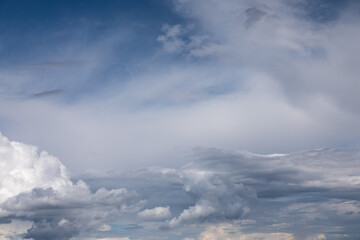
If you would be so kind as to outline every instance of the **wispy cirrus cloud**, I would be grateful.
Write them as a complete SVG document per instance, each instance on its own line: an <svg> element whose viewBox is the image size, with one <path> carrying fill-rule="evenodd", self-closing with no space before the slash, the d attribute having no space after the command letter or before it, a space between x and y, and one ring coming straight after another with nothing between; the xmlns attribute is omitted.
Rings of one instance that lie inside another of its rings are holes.
<svg viewBox="0 0 360 240"><path fill-rule="evenodd" d="M306 0L291 4L280 1L228 1L174 1L178 19L157 22L156 29L151 23L140 29L114 21L112 31L108 31L108 25L84 20L84 25L73 25L69 31L74 33L81 27L80 38L73 39L69 36L62 46L68 49L49 59L42 55L27 64L36 66L18 70L4 68L0 72L0 81L3 99L0 110L5 133L11 137L33 143L52 152L61 158L73 172L79 173L83 168L81 159L87 159L87 169L135 168L169 163L168 159L176 157L168 167L179 167L187 161L186 150L195 146L245 149L254 152L269 153L282 151L287 152L330 146L357 146L359 140L357 86L358 66L357 41L359 33L357 25L356 3L349 1L340 6L327 3L318 9ZM15 96L27 96L58 89L64 90L55 98L33 98L20 101ZM77 41L97 31L103 32L102 38L91 38L85 47ZM78 59L82 64L64 69L61 63L67 63L65 59ZM140 44L137 37L148 32L151 36L142 38L147 44ZM316 16L324 12L331 15L321 20L312 14L316 10ZM140 45L149 49L142 56L137 55ZM130 41L139 48L127 47ZM51 52L53 46L47 46L47 52ZM82 142L81 146L74 147L77 142ZM49 139L48 134L58 137Z"/></svg>

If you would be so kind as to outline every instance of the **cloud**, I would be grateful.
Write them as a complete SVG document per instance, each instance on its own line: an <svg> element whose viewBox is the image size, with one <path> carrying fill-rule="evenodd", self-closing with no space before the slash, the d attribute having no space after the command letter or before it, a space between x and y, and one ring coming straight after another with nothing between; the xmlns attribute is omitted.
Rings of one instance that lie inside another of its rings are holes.
<svg viewBox="0 0 360 240"><path fill-rule="evenodd" d="M250 27L262 18L267 15L266 13L256 8L252 7L245 10L245 11L247 18L245 22L246 27Z"/></svg>
<svg viewBox="0 0 360 240"><path fill-rule="evenodd" d="M83 240L130 240L130 238L126 237L124 238L87 238Z"/></svg>
<svg viewBox="0 0 360 240"><path fill-rule="evenodd" d="M107 225L108 224L103 224L99 229L99 231L107 231L111 230L111 226Z"/></svg>
<svg viewBox="0 0 360 240"><path fill-rule="evenodd" d="M0 206L0 219L5 221L25 221L32 222L31 227L23 234L24 238L41 239L69 239L82 233L86 232L90 232L103 226L106 221L113 220L127 213L136 212L142 207L143 203L139 198L138 194L124 189L116 189L108 190L102 187L93 193L85 183L80 180L74 184L70 179L65 168L58 159L45 152L38 153L38 149L33 146L10 141L5 137L1 135L0 150L1 167L0 174L1 183Z"/></svg>
<svg viewBox="0 0 360 240"><path fill-rule="evenodd" d="M164 24L161 30L162 30L163 34L158 36L157 41L162 44L163 49L166 53L175 54L180 54L192 58L200 58L209 57L215 55L222 50L223 46L213 41L211 37L204 33L194 33L194 26L190 25L185 26L178 24L172 26L168 24Z"/></svg>
<svg viewBox="0 0 360 240"><path fill-rule="evenodd" d="M156 207L152 209L146 209L138 213L137 216L141 219L146 221L147 220L160 220L169 218L171 216L170 207L168 206L166 207Z"/></svg>
<svg viewBox="0 0 360 240"><path fill-rule="evenodd" d="M188 233L180 236L203 239L222 239L218 235L223 234L231 239L255 239L261 237L267 239L319 239L356 238L360 212L359 193L360 186L358 173L360 154L358 150L327 149L310 150L294 153L265 155L212 148L194 148L193 162L177 169L155 167L137 171L124 173L115 171L96 177L84 176L86 183L80 179L75 183L70 179L65 168L58 159L44 152L39 153L36 147L11 141L2 136L1 141L1 197L0 210L1 229L8 229L9 224L23 225L18 232L7 230L1 233L3 237L12 236L37 239L53 238L58 239L78 239L115 237L118 230L130 231L140 239L152 232L154 238L164 233L157 229L166 230L170 238L184 230ZM226 229L225 225L240 229L235 235ZM209 228L199 235L199 229ZM129 236L125 231L120 237ZM109 190L101 186L108 186Z"/></svg>
<svg viewBox="0 0 360 240"><path fill-rule="evenodd" d="M31 227L32 223L33 222L28 221L16 220L12 221L12 222L4 224L0 224L0 240L7 240L20 238L18 237L22 235Z"/></svg>
<svg viewBox="0 0 360 240"><path fill-rule="evenodd" d="M347 234L351 232L356 235L354 226L360 221L358 214L359 210L358 191L360 186L358 181L359 175L356 171L360 165L359 150L321 149L282 155L259 155L242 152L235 152L216 149L199 149L197 153L198 161L186 168L193 170L214 171L223 175L228 182L239 183L256 192L256 205L249 205L250 213L244 218L256 220L243 229L251 229L255 231L260 228L270 232L288 231L288 227L296 225L298 230L290 233L297 239L306 239L306 237L318 234L318 231L334 236L327 230L333 226L337 226L339 233ZM328 223L320 226L318 222L321 218ZM238 195L232 190L227 189L227 194ZM208 191L210 192L216 196L216 191ZM241 215L234 219L242 219ZM230 202L239 202L238 199Z"/></svg>
<svg viewBox="0 0 360 240"><path fill-rule="evenodd" d="M183 27L180 25L169 26L168 24L164 24L162 27L162 31L164 32L164 35L160 35L157 39L157 41L162 43L164 47L164 50L169 53L177 52L181 52L183 48L185 45L184 41L180 38L183 33Z"/></svg>
<svg viewBox="0 0 360 240"><path fill-rule="evenodd" d="M169 237L180 232L189 232L182 237L194 238L199 229L226 224L231 224L234 228L238 228L239 235L232 235L232 230L223 234L229 234L229 239L254 239L258 238L273 239L336 239L357 238L357 226L360 221L359 214L360 210L359 195L359 175L357 171L360 165L360 150L342 149L318 149L285 154L271 154L265 155L246 152L212 148L195 148L193 156L193 162L176 169L150 168L130 173L112 172L105 178L85 177L90 185L107 185L117 187L116 183L120 182L128 188L136 190L147 200L148 208L154 212L155 206L160 204L171 208L173 218L160 220L155 219L139 222L155 232L158 225Z"/></svg>
<svg viewBox="0 0 360 240"><path fill-rule="evenodd" d="M230 223L240 228L242 236L263 237L268 233L285 233L301 239L325 236L330 239L358 238L357 229L359 222L359 175L356 171L359 167L359 153L355 150L334 149L300 150L331 146L359 146L359 96L358 92L359 60L359 17L353 0L347 6L324 8L338 13L324 20L309 13L314 11L304 8L310 1L299 1L294 5L278 0L271 1L201 0L197 1L177 0L174 5L182 21L177 18L146 32L155 32L150 36L141 36L141 41L132 43L131 33L118 30L105 34L91 33L100 37L86 45L70 39L62 49L69 49L56 60L51 47L47 48L48 56L38 56L26 67L4 69L0 70L1 97L5 100L0 102L0 120L6 134L15 139L33 143L59 156L74 174L89 169L100 171L111 169L116 173L100 179L73 182L62 163L45 152L39 154L36 148L2 139L0 175L0 222L4 225L12 221L26 220L33 224L24 236L39 239L52 231L62 238L73 236L105 238L117 231L127 237L130 230L156 239L157 229L168 229L169 238L186 231L191 239L198 235L196 231L211 224ZM16 101L13 95L45 94L50 89L66 89L60 99L36 98L26 101ZM154 165L164 166L169 169L154 168L116 175L117 169L123 170ZM233 151L223 149L246 149L256 153L297 152L283 155L264 155ZM85 63L64 71L63 67L75 64L60 59L79 59ZM195 149L195 162L182 167L186 163L193 160L188 150L195 146L205 147ZM150 50L138 56L132 52L143 46ZM156 53L157 46L143 44L146 39L161 47L160 54ZM81 235L88 231L100 231L90 237ZM126 37L131 38L131 47L121 42ZM114 221L120 225L110 225Z"/></svg>
<svg viewBox="0 0 360 240"><path fill-rule="evenodd" d="M61 188L72 187L73 185L69 178L65 167L61 164L59 160L44 151L39 154L37 148L33 146L24 144L17 142L11 142L5 137L2 135L0 136L1 142L1 163L0 174L1 178L0 203L2 203L7 199L25 191L29 191L36 187L41 188L51 188L55 190L60 190Z"/></svg>
<svg viewBox="0 0 360 240"><path fill-rule="evenodd" d="M301 240L293 235L294 234L281 232L271 233L264 233L260 232L256 233L242 233L240 229L236 226L231 224L221 224L219 225L215 225L209 227L198 236L197 240L217 240L221 239L234 240L256 240L260 239L265 240ZM325 234L317 234L315 235L306 237L300 239L313 240L326 240Z"/></svg>
<svg viewBox="0 0 360 240"><path fill-rule="evenodd" d="M253 233L249 234L241 233L237 227L233 225L229 224L223 224L221 225L208 227L205 231L202 232L198 238L198 240L216 240L220 239L235 240L255 240L259 239L266 240L293 240L295 239L293 235L288 233ZM316 240L318 239L314 239L312 240Z"/></svg>
<svg viewBox="0 0 360 240"><path fill-rule="evenodd" d="M358 108L348 108L354 101L350 98L356 98L356 93L351 90L351 86L356 85L355 81L358 71L352 63L357 61L346 46L352 46L353 51L358 52L359 50L355 43L359 35L357 24L358 14L353 11L356 5L355 1L344 1L347 3L339 6L334 3L324 4L324 14L337 11L330 21L323 21L311 15L311 11L322 11L320 7L315 7L308 1L300 1L295 6L282 1L234 1L230 0L225 2L221 1L199 1L195 2L187 1L175 1L179 12L191 19L193 23L201 26L199 31L206 32L210 43L216 43L222 46L211 58L220 63L232 64L242 68L265 72L271 75L280 83L290 99L295 103L303 106L311 95L324 95L335 101L330 104L339 105L346 111L357 112ZM338 79L346 79L346 84ZM335 91L337 87L341 87L341 91ZM223 69L223 66L218 66L218 70ZM330 66L339 66L334 69ZM282 68L286 65L287 69Z"/></svg>
<svg viewBox="0 0 360 240"><path fill-rule="evenodd" d="M64 91L60 89L54 89L56 90L51 90L38 93L32 95L31 97L33 98L37 98L50 96L60 94Z"/></svg>
<svg viewBox="0 0 360 240"><path fill-rule="evenodd" d="M196 146L241 149L262 153L287 152L330 146L357 146L359 142L359 125L357 79L359 69L355 63L359 62L358 55L358 16L349 8L339 7L335 9L339 14L329 22L319 21L308 16L303 8L280 1L176 1L177 13L182 20L171 19L167 25L160 23L150 31L153 35L140 36L140 42L131 42L135 47L130 47L121 40L132 34L120 34L121 30L102 35L86 47L69 38L67 55L57 59L78 59L86 64L66 70L47 66L33 68L29 70L0 70L0 80L4 98L10 96L44 92L50 89L65 89L58 98L37 98L21 103L13 98L0 102L0 114L3 130L10 137L35 144L59 157L73 173L79 173L86 169L101 170L146 167L154 165L165 165L169 167L179 167L187 161L186 150ZM256 9L266 14L249 27L246 27L250 9ZM122 53L142 48L147 48L144 54ZM150 47L142 42L146 40L154 42ZM46 63L46 57L32 62ZM166 43L169 47L171 54L166 54ZM126 57L135 59L127 62ZM50 46L47 51L53 53Z"/></svg>
<svg viewBox="0 0 360 240"><path fill-rule="evenodd" d="M242 218L250 211L249 202L256 200L256 194L250 189L248 189L240 183L232 182L227 176L212 170L189 169L187 170L181 171L180 175L184 182L184 190L196 201L195 205L184 210L179 216L174 218L162 226L161 229L171 229L183 224L187 224L229 220Z"/></svg>
<svg viewBox="0 0 360 240"><path fill-rule="evenodd" d="M260 214L259 208L265 207L278 208L284 218L275 215L273 220L267 219L269 228L273 224L294 221L293 225L297 221L290 216L302 215L310 221L317 221L311 217L317 215L332 219L327 213L330 209L326 206L332 206L333 211L337 211L336 215L345 219L351 219L350 215L346 216L345 212L350 212L356 222L360 220L357 215L358 209L357 194L354 193L360 186L358 181L359 177L354 167L359 165L357 158L360 152L349 150L337 150L327 149L308 151L286 155L282 154L262 155L225 151L218 149L197 149L197 155L199 160L192 165L189 165L179 172L180 176L184 183L183 187L187 194L195 201L195 205L183 210L179 215L163 225L160 229L171 229L184 225L228 221L251 218ZM265 203L273 199L283 199L281 205ZM259 216L254 223L266 219ZM298 224L298 228L311 226ZM275 227L274 231L282 230ZM351 198L353 202L349 202Z"/></svg>

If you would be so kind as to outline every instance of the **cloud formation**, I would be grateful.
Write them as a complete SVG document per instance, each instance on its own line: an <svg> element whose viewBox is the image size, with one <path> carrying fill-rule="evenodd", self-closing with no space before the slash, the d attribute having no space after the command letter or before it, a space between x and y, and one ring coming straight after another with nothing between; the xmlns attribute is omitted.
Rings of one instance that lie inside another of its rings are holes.
<svg viewBox="0 0 360 240"><path fill-rule="evenodd" d="M160 228L163 229L174 228L180 225L195 223L210 222L217 222L227 220L243 218L250 210L249 207L250 202L256 200L256 193L239 182L234 182L225 174L218 173L215 169L190 169L179 172L184 182L184 190L196 201L195 205L184 210L179 216L174 218Z"/></svg>
<svg viewBox="0 0 360 240"><path fill-rule="evenodd" d="M53 239L85 238L92 239L122 238L149 239L187 239L226 237L251 239L255 238L334 239L359 239L360 203L359 151L345 148L360 146L359 71L360 56L359 3L355 1L298 0L293 2L278 0L174 0L174 9L166 9L171 16L165 20L155 13L160 5L143 6L138 16L149 15L148 21L138 23L136 18L126 21L113 16L124 16L116 10L129 9L136 5L115 8L121 0L97 5L79 3L79 10L74 9L73 16L54 15L54 25L48 22L48 9L73 9L68 4L51 6L44 4L43 13L37 14L22 5L13 7L25 9L39 17L39 30L47 35L33 35L33 29L24 33L12 31L1 37L0 78L0 121L4 132L12 138L32 143L60 157L71 172L77 174L90 170L97 172L73 182L63 164L56 158L45 152L38 152L37 148L0 137L0 228L3 237L45 239L51 235ZM10 17L20 21L0 30L21 29L27 17L14 14ZM89 15L93 11L101 14L96 19ZM260 154L225 149L243 149ZM290 154L265 154L283 151ZM223 230L226 226L235 234ZM146 169L129 171L140 167ZM109 170L108 174L97 173Z"/></svg>
<svg viewBox="0 0 360 240"><path fill-rule="evenodd" d="M186 162L186 154L183 150L195 146L240 149L263 153L290 152L327 146L333 147L358 146L359 140L358 81L359 69L356 64L358 60L359 18L355 1L346 1L338 6L335 1L317 4L306 0L296 1L296 5L281 0L269 1L200 0L196 1L174 1L175 9L174 17L167 21L159 21L155 28L147 22L144 28L133 27L136 23L123 26L112 18L107 19L113 24L85 20L86 29L74 25L70 32L79 32L90 43L85 46L69 36L63 49L71 49L52 59L54 45L44 46L47 57L31 54L35 59L25 68L12 68L0 69L1 95L5 100L0 103L0 114L6 135L25 142L30 142L59 156L72 172L79 173L85 168L99 170L145 167L168 164L172 167L178 167ZM52 89L63 89L62 93L53 98L44 97L18 100L19 96L45 93ZM137 54L143 48L147 49L143 54ZM58 137L48 139L48 134ZM84 36L103 36L90 38Z"/></svg>
<svg viewBox="0 0 360 240"><path fill-rule="evenodd" d="M85 182L79 179L75 184L69 177L65 168L58 159L45 152L39 152L36 147L16 142L12 142L2 136L1 147L1 164L5 167L1 172L1 183L0 224L2 237L9 238L56 239L63 240L73 238L77 239L136 236L139 238L154 239L164 233L171 239L186 228L188 233L177 236L204 239L216 239L219 233L227 235L234 231L221 230L229 228L239 228L238 234L229 236L230 239L254 239L261 237L268 239L278 238L291 239L335 239L358 238L357 227L360 221L360 205L359 201L360 177L358 173L360 154L359 150L325 149L311 150L288 154L263 155L212 148L194 148L193 162L179 169L154 167L130 173L111 172L107 175L84 175ZM117 232L119 228L126 232L119 236ZM204 229L203 234L193 230L192 229ZM11 230L13 225L18 227L18 231ZM153 233L152 237L147 236L149 232Z"/></svg>
<svg viewBox="0 0 360 240"><path fill-rule="evenodd" d="M259 239L266 240L294 240L294 236L292 234L284 233L258 233L244 234L240 232L238 228L230 224L221 224L223 225L209 227L204 231L203 231L197 239L200 240L216 240L220 239L235 240L255 240ZM318 240L316 239L311 239L314 240ZM321 239L320 237L319 240Z"/></svg>
<svg viewBox="0 0 360 240"><path fill-rule="evenodd" d="M0 162L1 166L0 175L1 182L0 191L0 220L6 224L15 221L27 221L33 224L22 237L36 240L41 239L57 239L61 240L73 237L85 232L91 232L101 227L107 220L113 220L122 215L131 212L135 212L142 207L143 203L135 192L130 192L125 189L118 189L108 190L102 187L93 193L85 183L81 180L74 184L70 179L65 167L58 159L45 152L38 152L37 148L33 146L10 141L5 137L1 135L1 140L0 145L1 151Z"/></svg>
<svg viewBox="0 0 360 240"><path fill-rule="evenodd" d="M301 240L299 239L308 240L325 240L327 239L324 234L318 234L310 236L303 238L296 238L293 234L277 232L278 233L252 233L248 234L244 233L241 233L240 229L234 225L230 224L222 224L220 225L210 226L204 231L200 234L197 240L216 240L220 239L235 240L256 240L260 239L265 240ZM194 240L196 239L190 238L186 238L182 240Z"/></svg>
<svg viewBox="0 0 360 240"><path fill-rule="evenodd" d="M172 209L172 219L152 220L155 225L147 225L143 222L138 222L157 232L156 226L171 238L178 232L186 231L190 232L194 229L205 229L210 226L211 231L199 236L199 240L206 236L215 236L220 231L231 239L255 239L261 237L268 239L282 238L287 239L344 239L358 238L357 227L360 221L359 215L360 211L359 194L360 186L358 170L360 166L360 154L359 150L339 149L321 149L304 151L287 154L274 154L266 155L212 148L196 148L193 156L194 162L178 169L151 168L129 174L111 173L105 178L85 177L90 185L96 184L103 184L115 187L117 182L124 184L127 188L134 189L147 199L148 203L155 215L156 204L167 205ZM230 235L233 230L226 231L215 230L221 224L231 224L231 228L238 229L238 235ZM196 233L186 235L195 239ZM153 191L149 189L158 189Z"/></svg>
<svg viewBox="0 0 360 240"><path fill-rule="evenodd" d="M168 206L166 207L156 207L152 209L146 209L138 213L137 215L140 219L145 220L161 220L169 218L171 216L170 207Z"/></svg>

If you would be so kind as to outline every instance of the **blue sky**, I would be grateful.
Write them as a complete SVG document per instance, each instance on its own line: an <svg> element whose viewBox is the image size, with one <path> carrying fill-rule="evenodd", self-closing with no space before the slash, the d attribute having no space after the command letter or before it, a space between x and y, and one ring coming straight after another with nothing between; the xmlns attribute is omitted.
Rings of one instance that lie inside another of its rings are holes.
<svg viewBox="0 0 360 240"><path fill-rule="evenodd" d="M116 240L159 239L199 240L230 239L288 239L354 239L359 238L359 175L360 114L359 101L359 5L358 1L322 0L267 1L259 0L148 0L110 1L0 1L0 130L2 134L0 147L0 239L111 239Z"/></svg>

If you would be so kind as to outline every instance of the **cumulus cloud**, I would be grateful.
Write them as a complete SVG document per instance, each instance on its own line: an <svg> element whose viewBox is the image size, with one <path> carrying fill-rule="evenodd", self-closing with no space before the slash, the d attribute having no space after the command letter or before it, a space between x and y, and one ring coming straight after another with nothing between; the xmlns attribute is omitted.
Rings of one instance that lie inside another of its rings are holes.
<svg viewBox="0 0 360 240"><path fill-rule="evenodd" d="M37 147L16 142L11 142L5 137L1 135L1 153L1 161L0 176L2 180L1 182L0 197L0 203L3 203L7 199L25 191L29 191L36 187L41 188L51 188L55 190L59 190L73 185L69 178L65 168L60 162L59 160L45 152L38 153Z"/></svg>
<svg viewBox="0 0 360 240"><path fill-rule="evenodd" d="M160 220L168 218L171 216L170 207L168 206L166 207L156 207L152 209L146 209L138 213L137 215L140 219L145 220Z"/></svg>
<svg viewBox="0 0 360 240"><path fill-rule="evenodd" d="M69 239L84 232L90 232L103 226L105 221L113 219L130 212L135 212L142 207L143 203L139 198L138 194L134 192L130 192L125 189L116 189L108 190L104 188L98 189L95 193L91 192L89 188L81 179L77 183L73 183L68 176L66 169L58 159L45 152L38 153L38 149L33 146L10 141L5 137L1 135L0 147L1 151L0 162L1 166L0 171L1 186L0 203L0 222L23 221L31 222L32 224L23 235L24 238L41 239Z"/></svg>
<svg viewBox="0 0 360 240"><path fill-rule="evenodd" d="M162 229L174 228L180 225L186 224L228 220L233 219L238 219L243 217L250 211L249 207L249 202L253 201L257 198L255 192L238 182L231 181L226 174L219 173L215 170L191 169L181 171L180 175L184 182L184 190L196 201L195 205L184 210L179 216L174 218L162 226Z"/></svg>

